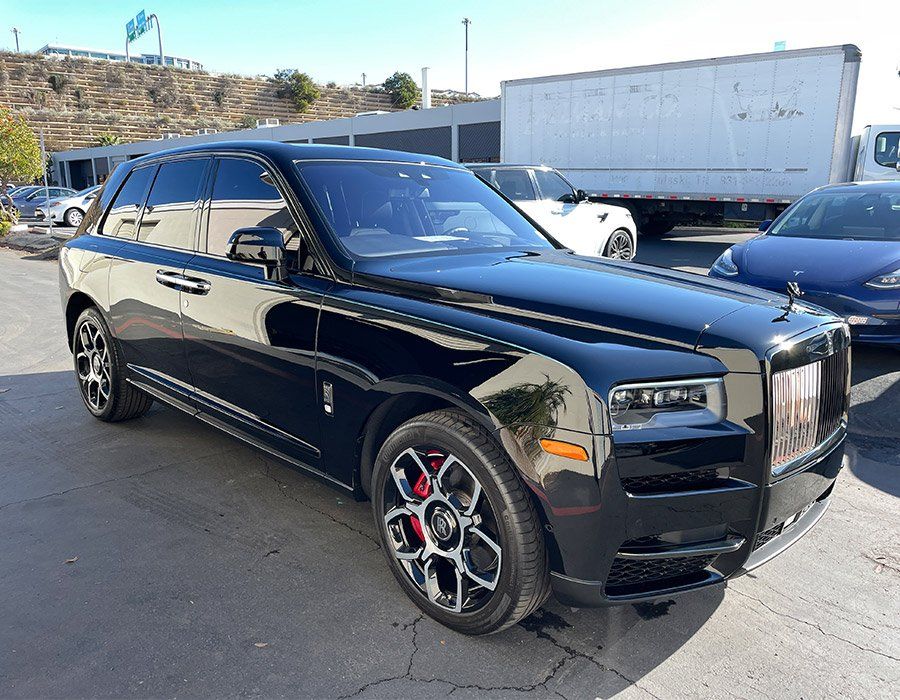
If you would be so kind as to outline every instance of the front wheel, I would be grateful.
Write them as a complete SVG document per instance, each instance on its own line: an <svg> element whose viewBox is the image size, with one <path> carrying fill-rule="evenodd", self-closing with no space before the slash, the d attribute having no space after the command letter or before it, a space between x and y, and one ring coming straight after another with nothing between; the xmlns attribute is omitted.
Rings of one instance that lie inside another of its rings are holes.
<svg viewBox="0 0 900 700"><path fill-rule="evenodd" d="M379 452L374 469L372 488L374 517L390 567L402 588L424 612L455 631L475 635L498 632L537 610L549 593L548 557L537 513L511 463L489 432L459 411L438 411L411 419L390 435Z"/></svg>
<svg viewBox="0 0 900 700"><path fill-rule="evenodd" d="M624 229L616 229L608 240L604 250L603 255L608 258L624 260L631 260L634 256L634 242L629 232Z"/></svg>

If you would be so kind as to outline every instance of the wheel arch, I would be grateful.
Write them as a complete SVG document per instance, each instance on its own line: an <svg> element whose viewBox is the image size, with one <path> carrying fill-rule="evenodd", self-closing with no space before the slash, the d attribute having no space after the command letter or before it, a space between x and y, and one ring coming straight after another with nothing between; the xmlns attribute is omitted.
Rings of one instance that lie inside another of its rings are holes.
<svg viewBox="0 0 900 700"><path fill-rule="evenodd" d="M71 350L74 336L75 325L79 317L86 309L91 307L100 308L99 304L88 295L80 291L74 291L69 297L66 304L65 312L66 328L68 346Z"/></svg>
<svg viewBox="0 0 900 700"><path fill-rule="evenodd" d="M357 439L357 465L355 479L365 495L371 498L370 485L374 465L379 449L389 435L401 425L416 416L438 410L458 410L491 431L497 426L492 422L486 408L471 399L467 401L454 391L424 384L415 384L404 381L383 382L378 388L389 391L387 397L375 406L361 426Z"/></svg>

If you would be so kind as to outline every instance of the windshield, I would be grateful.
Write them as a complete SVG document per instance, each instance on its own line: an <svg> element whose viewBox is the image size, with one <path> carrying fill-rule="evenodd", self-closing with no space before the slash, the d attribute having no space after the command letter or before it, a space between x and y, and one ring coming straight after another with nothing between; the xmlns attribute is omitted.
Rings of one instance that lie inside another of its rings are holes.
<svg viewBox="0 0 900 700"><path fill-rule="evenodd" d="M493 190L469 171L430 165L383 162L339 161L313 161L296 163L300 176L311 191L323 217L348 252L358 257L377 257L431 252L491 248L554 248L553 244Z"/></svg>
<svg viewBox="0 0 900 700"><path fill-rule="evenodd" d="M82 190L76 193L73 197L85 196L99 189L100 187L99 185L95 185Z"/></svg>
<svg viewBox="0 0 900 700"><path fill-rule="evenodd" d="M809 238L859 240L900 240L900 192L874 192L861 190L857 192L820 192L806 196L787 211L784 217L769 230L768 235L774 235Z"/></svg>

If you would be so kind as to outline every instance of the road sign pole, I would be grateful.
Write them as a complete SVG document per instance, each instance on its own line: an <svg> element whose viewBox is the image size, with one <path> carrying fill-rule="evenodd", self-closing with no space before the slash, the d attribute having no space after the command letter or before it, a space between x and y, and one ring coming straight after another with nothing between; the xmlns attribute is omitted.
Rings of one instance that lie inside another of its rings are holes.
<svg viewBox="0 0 900 700"><path fill-rule="evenodd" d="M165 66L165 63L163 49L163 43L161 33L161 27L159 22L158 15L152 14L148 17L153 20L156 25L158 32L159 49L160 63L161 66ZM173 62L173 68L174 66L174 60Z"/></svg>

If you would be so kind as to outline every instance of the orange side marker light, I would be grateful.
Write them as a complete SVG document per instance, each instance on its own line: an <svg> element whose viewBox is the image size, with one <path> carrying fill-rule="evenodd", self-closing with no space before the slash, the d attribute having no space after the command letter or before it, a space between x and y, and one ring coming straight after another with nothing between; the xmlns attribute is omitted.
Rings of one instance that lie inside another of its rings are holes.
<svg viewBox="0 0 900 700"><path fill-rule="evenodd" d="M589 457L587 451L582 447L578 445L566 442L543 438L539 441L542 448L547 453L563 457L580 461L588 461Z"/></svg>

